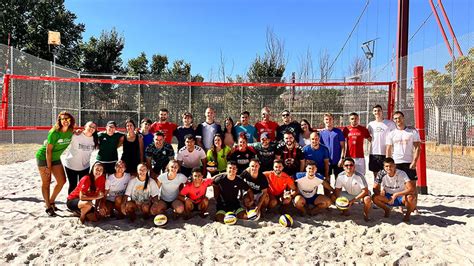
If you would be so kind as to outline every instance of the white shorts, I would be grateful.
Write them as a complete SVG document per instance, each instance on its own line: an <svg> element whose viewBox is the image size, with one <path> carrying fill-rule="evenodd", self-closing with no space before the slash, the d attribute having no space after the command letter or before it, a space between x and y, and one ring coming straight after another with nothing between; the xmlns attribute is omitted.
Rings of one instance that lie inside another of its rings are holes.
<svg viewBox="0 0 474 266"><path fill-rule="evenodd" d="M361 176L365 176L366 172L366 169L365 158L353 158L355 162L355 171L361 174L363 175Z"/></svg>

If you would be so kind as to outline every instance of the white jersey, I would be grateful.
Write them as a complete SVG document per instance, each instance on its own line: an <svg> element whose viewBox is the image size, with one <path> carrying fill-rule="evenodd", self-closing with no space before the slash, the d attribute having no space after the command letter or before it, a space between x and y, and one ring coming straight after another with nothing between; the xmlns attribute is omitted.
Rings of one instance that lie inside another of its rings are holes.
<svg viewBox="0 0 474 266"><path fill-rule="evenodd" d="M189 168L200 167L201 165L201 160L207 158L206 154L203 149L199 146L195 145L194 150L190 153L186 146L180 149L177 154L176 158L177 160L182 162L182 166Z"/></svg>
<svg viewBox="0 0 474 266"><path fill-rule="evenodd" d="M390 177L385 171L381 171L378 175L374 182L380 184L382 189L383 190L387 193L393 194L399 192L403 191L405 188L405 183L411 181L405 172L401 170L397 169L394 175L394 176Z"/></svg>
<svg viewBox="0 0 474 266"><path fill-rule="evenodd" d="M413 160L413 152L414 142L420 142L420 137L416 129L406 127L404 130L396 129L390 132L387 137L386 145L393 145L393 150L392 157L396 164L403 163L411 163Z"/></svg>
<svg viewBox="0 0 474 266"><path fill-rule="evenodd" d="M372 138L371 145L371 149L370 154L377 155L386 155L386 138L389 133L395 129L396 129L396 125L393 121L384 119L382 122L375 121L371 121L367 126L369 132Z"/></svg>
<svg viewBox="0 0 474 266"><path fill-rule="evenodd" d="M137 176L136 178L134 178L128 183L125 195L130 196L132 200L138 203L143 203L149 201L150 199L151 198L159 195L159 189L155 181L151 177L148 181L147 187L148 188L144 189L145 181L140 181Z"/></svg>
<svg viewBox="0 0 474 266"><path fill-rule="evenodd" d="M131 177L129 173L124 173L124 174L121 178L117 178L114 173L109 175L108 174L105 185L105 189L108 190L107 200L110 201L115 201L116 196L120 196L124 195Z"/></svg>
<svg viewBox="0 0 474 266"><path fill-rule="evenodd" d="M185 175L178 173L176 177L174 179L170 180L168 178L168 174L167 172L158 176L158 180L161 184L160 190L161 189L160 199L166 201L166 202L170 202L174 201L178 197L180 185L186 183L187 179Z"/></svg>
<svg viewBox="0 0 474 266"><path fill-rule="evenodd" d="M310 179L306 175L300 178L296 177L298 178L295 180L299 193L305 198L310 198L317 194L317 192L318 186L322 184L324 180L324 177L318 174L317 173L315 177Z"/></svg>
<svg viewBox="0 0 474 266"><path fill-rule="evenodd" d="M341 172L338 176L336 180L336 184L335 187L340 189L343 188L350 194L355 196L361 193L363 189L368 187L367 183L364 177L360 175L360 174L356 172L351 176L347 176L345 172Z"/></svg>
<svg viewBox="0 0 474 266"><path fill-rule="evenodd" d="M78 135L73 134L72 139L70 143L69 148L63 158L63 165L68 168L77 171L81 171L90 167L90 162L91 154L95 147L95 145L93 137L88 137L82 133Z"/></svg>

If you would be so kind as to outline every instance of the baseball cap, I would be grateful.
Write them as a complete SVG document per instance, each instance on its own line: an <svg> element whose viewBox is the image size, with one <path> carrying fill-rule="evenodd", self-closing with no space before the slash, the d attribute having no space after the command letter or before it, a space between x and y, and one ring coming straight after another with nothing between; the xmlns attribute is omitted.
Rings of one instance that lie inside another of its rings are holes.
<svg viewBox="0 0 474 266"><path fill-rule="evenodd" d="M117 125L115 121L108 121L106 125L107 126L109 126L114 125L112 126L117 127Z"/></svg>
<svg viewBox="0 0 474 266"><path fill-rule="evenodd" d="M261 140L265 138L265 139L269 139L269 135L268 132L263 132L262 134L261 132L260 138Z"/></svg>

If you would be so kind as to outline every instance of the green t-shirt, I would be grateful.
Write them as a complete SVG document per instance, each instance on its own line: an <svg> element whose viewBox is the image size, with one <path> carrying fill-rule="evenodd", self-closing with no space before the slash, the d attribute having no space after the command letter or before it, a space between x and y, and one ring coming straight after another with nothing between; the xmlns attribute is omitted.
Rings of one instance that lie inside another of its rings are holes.
<svg viewBox="0 0 474 266"><path fill-rule="evenodd" d="M123 135L123 134L119 132L115 132L112 136L110 136L105 132L100 132L98 133L99 145L99 151L96 157L98 161L106 162L110 162L117 161L118 159L118 154L117 150L120 139Z"/></svg>
<svg viewBox="0 0 474 266"><path fill-rule="evenodd" d="M52 161L56 161L60 160L61 155L71 142L72 137L73 133L72 131L62 132L51 129L48 134L47 140L45 140L43 146L37 151L36 155L36 159L46 161L46 148L48 144L53 144L52 155Z"/></svg>
<svg viewBox="0 0 474 266"><path fill-rule="evenodd" d="M226 146L224 146L224 148L220 150L217 154L217 162L218 166L217 169L219 172L224 171L226 171L227 163L227 155L230 153L231 149L230 147ZM215 162L215 161L212 150L208 150L207 153L207 161L211 161Z"/></svg>

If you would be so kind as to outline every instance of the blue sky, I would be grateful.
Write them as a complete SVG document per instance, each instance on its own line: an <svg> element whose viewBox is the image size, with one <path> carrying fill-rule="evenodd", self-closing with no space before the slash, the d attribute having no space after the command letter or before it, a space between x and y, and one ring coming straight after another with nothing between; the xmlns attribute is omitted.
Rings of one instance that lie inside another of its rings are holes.
<svg viewBox="0 0 474 266"><path fill-rule="evenodd" d="M192 74L201 74L207 80L217 80L221 51L226 63L226 72L232 76L245 74L248 68L257 55L263 55L265 51L265 35L267 28L271 28L276 35L284 41L288 62L285 76L290 76L292 72L298 72L301 58L309 48L311 52L315 69L320 50L327 49L332 59L338 54L366 4L366 0L304 0L300 1L268 0L204 0L200 1L182 0L153 1L149 0L117 0L113 1L97 0L66 0L66 7L78 16L77 22L83 22L86 26L83 40L87 41L92 36L99 36L102 30L109 30L114 27L125 37L125 46L122 57L125 62L144 51L150 60L153 53L166 54L171 62L180 58L192 64ZM375 56L372 62L374 69L384 67L393 56L396 43L397 0L371 0L359 24L336 63L333 78L341 78L347 74L349 65L355 56L364 56L360 46L364 41L377 38ZM409 53L422 53L412 64L417 65L424 64L438 67L444 65L444 60L449 56L433 15L432 15L409 44ZM444 0L443 3L458 38L474 31L474 0ZM429 0L410 0L410 37L416 31L431 12ZM461 40L461 45L464 52L470 47L474 47L474 41L471 35ZM377 79L392 79L389 73L377 76Z"/></svg>

